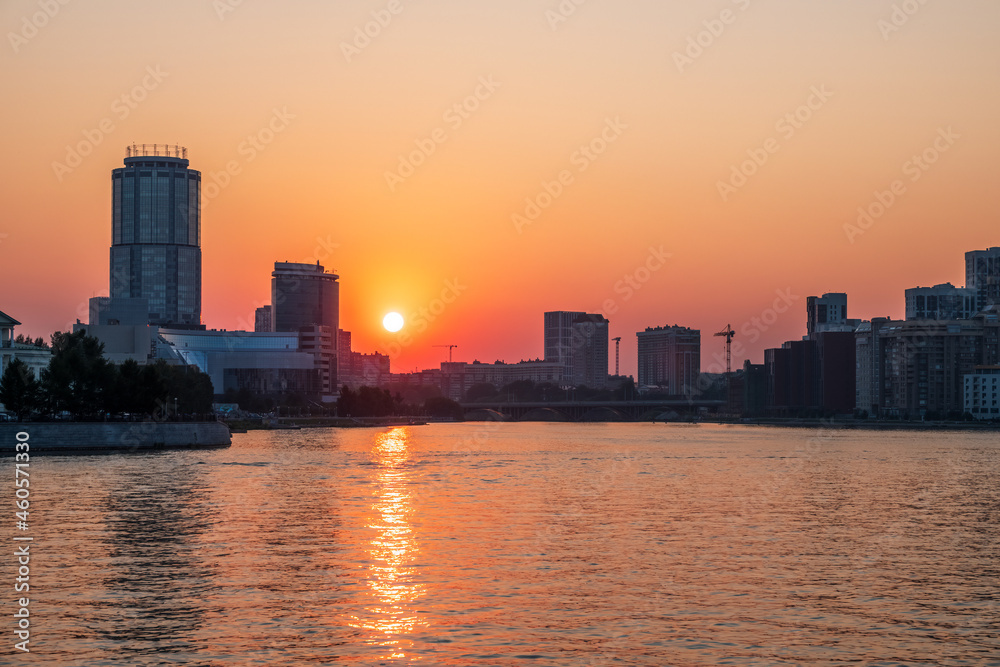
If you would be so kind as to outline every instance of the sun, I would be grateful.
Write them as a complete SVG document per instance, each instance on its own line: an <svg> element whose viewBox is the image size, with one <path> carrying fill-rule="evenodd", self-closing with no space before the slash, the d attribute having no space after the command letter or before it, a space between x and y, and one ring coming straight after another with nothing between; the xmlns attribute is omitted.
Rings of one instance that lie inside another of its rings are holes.
<svg viewBox="0 0 1000 667"><path fill-rule="evenodd" d="M393 333L400 331L404 325L404 317L397 312L390 312L383 318L383 325L386 330Z"/></svg>

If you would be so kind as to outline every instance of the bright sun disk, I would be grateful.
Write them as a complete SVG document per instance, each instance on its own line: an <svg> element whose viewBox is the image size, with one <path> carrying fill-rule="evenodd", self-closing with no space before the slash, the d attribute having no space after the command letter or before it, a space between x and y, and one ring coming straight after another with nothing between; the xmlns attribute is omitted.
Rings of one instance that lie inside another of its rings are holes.
<svg viewBox="0 0 1000 667"><path fill-rule="evenodd" d="M404 325L404 319L398 312L390 312L383 318L383 325L386 330L394 333L400 331Z"/></svg>

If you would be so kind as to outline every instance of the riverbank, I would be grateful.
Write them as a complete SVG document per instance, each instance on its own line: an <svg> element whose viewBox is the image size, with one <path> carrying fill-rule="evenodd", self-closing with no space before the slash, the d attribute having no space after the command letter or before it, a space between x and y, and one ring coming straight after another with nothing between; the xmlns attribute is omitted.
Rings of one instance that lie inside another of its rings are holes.
<svg viewBox="0 0 1000 667"><path fill-rule="evenodd" d="M302 417L284 418L274 421L250 420L230 420L225 422L234 433L245 432L251 430L291 430L311 428L364 428L402 426L415 426L426 425L428 421L421 418L393 417L359 418Z"/></svg>
<svg viewBox="0 0 1000 667"><path fill-rule="evenodd" d="M149 422L38 422L8 423L0 424L0 453L14 452L18 433L26 433L31 453L76 454L81 453L143 452L176 449L196 449L230 447L231 435L228 427L220 422Z"/></svg>
<svg viewBox="0 0 1000 667"><path fill-rule="evenodd" d="M683 422L687 423L707 423L723 425L756 426L798 428L822 428L840 430L908 430L931 431L1000 431L1000 423L935 421L929 422L890 420L820 419L761 419L739 420L718 420L704 419L697 422ZM682 423L680 422L664 422L668 423Z"/></svg>

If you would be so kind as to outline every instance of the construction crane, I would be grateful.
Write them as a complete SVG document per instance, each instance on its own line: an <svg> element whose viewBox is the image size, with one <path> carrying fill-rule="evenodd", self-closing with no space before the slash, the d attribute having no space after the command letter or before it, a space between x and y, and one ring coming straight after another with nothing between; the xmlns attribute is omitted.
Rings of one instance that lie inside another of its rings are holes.
<svg viewBox="0 0 1000 667"><path fill-rule="evenodd" d="M729 324L725 329L713 335L716 337L726 337L726 369L727 377L731 372L731 343L732 339L736 334Z"/></svg>
<svg viewBox="0 0 1000 667"><path fill-rule="evenodd" d="M731 379L731 343L735 333L731 326L727 324L727 328L713 335L716 337L726 337L726 403L728 408L731 401L731 389L730 385Z"/></svg>
<svg viewBox="0 0 1000 667"><path fill-rule="evenodd" d="M619 366L620 354L619 356L620 349L620 345L621 337L616 337L612 339L616 345L616 355L615 372L615 376L619 376Z"/></svg>
<svg viewBox="0 0 1000 667"><path fill-rule="evenodd" d="M459 346L454 344L452 345L436 345L433 347L440 348L449 348L449 363L452 362L452 354L453 350Z"/></svg>

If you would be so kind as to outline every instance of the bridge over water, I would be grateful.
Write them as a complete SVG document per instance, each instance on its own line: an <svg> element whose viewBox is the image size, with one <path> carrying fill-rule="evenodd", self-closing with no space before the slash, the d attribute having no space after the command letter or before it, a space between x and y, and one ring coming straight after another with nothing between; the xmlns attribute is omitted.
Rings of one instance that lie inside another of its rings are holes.
<svg viewBox="0 0 1000 667"><path fill-rule="evenodd" d="M653 420L664 415L675 415L679 418L696 415L704 411L715 412L724 407L726 401L697 399L670 399L666 400L586 401L500 401L466 402L460 403L467 416L492 416L498 419L521 421L636 421Z"/></svg>

